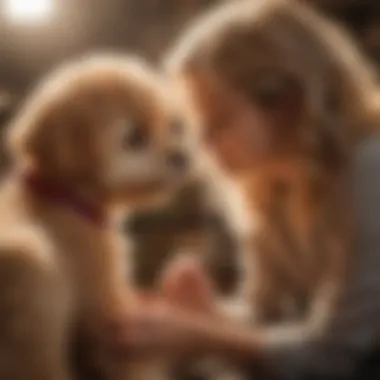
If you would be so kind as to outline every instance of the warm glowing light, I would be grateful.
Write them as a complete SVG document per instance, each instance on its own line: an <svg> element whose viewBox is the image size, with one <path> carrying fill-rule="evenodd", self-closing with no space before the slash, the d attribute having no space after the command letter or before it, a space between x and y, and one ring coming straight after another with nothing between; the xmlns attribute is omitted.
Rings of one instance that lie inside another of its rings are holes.
<svg viewBox="0 0 380 380"><path fill-rule="evenodd" d="M52 13L53 7L52 0L5 0L5 11L6 15L12 22L23 23L39 23L47 21L50 17Z"/></svg>

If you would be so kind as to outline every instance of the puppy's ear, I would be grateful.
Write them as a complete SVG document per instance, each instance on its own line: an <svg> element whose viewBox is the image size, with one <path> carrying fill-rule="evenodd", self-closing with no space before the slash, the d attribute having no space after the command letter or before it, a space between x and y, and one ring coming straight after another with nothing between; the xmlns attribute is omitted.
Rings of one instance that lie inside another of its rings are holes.
<svg viewBox="0 0 380 380"><path fill-rule="evenodd" d="M86 174L92 154L95 136L91 136L88 120L80 120L80 116L67 104L47 100L43 102L36 101L26 105L25 109L15 121L9 132L8 146L12 155L17 162L27 162L40 170L64 177L71 177Z"/></svg>
<svg viewBox="0 0 380 380"><path fill-rule="evenodd" d="M53 141L54 132L54 128L51 124L51 120L53 104L49 101L45 103L38 99L33 98L28 101L12 123L8 132L7 141L8 150L15 161L26 161L38 166L46 162L50 165L56 153L52 147L56 143Z"/></svg>

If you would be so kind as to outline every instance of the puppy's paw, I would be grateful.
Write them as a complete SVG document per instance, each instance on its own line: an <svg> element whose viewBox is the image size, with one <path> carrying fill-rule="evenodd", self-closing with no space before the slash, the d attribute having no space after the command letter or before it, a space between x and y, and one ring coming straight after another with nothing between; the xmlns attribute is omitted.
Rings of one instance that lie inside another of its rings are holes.
<svg viewBox="0 0 380 380"><path fill-rule="evenodd" d="M162 294L168 301L177 306L193 311L198 311L204 313L212 313L216 307L216 295L213 284L201 264L198 258L190 255L181 255L168 264L162 274L159 288Z"/></svg>

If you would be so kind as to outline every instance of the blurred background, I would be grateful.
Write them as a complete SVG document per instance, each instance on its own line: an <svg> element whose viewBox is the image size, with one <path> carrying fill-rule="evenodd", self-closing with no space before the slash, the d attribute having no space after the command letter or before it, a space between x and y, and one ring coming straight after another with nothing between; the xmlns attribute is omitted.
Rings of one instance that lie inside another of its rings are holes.
<svg viewBox="0 0 380 380"><path fill-rule="evenodd" d="M172 41L186 23L209 6L218 2L218 0L0 0L0 125L3 130L29 90L46 72L59 63L86 52L115 50L128 51L142 54L154 63L158 63ZM141 285L150 286L163 264L170 255L186 250L203 255L210 271L222 291L229 292L237 273L232 253L237 248L225 225L218 215L206 210L201 188L195 184L182 192L172 204L160 209L133 215L126 228L135 241L137 260L137 278ZM380 69L380 0L303 0L312 2L336 19L345 24L358 40L363 49ZM7 158L1 150L1 170L6 168Z"/></svg>

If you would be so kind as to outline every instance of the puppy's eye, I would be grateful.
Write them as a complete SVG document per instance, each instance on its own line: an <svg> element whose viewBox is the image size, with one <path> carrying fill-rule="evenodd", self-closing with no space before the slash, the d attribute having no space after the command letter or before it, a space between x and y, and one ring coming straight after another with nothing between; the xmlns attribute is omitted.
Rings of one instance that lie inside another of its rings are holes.
<svg viewBox="0 0 380 380"><path fill-rule="evenodd" d="M122 136L122 145L124 149L131 149L136 150L145 148L149 142L148 134L145 127L139 123L133 122L128 122Z"/></svg>

